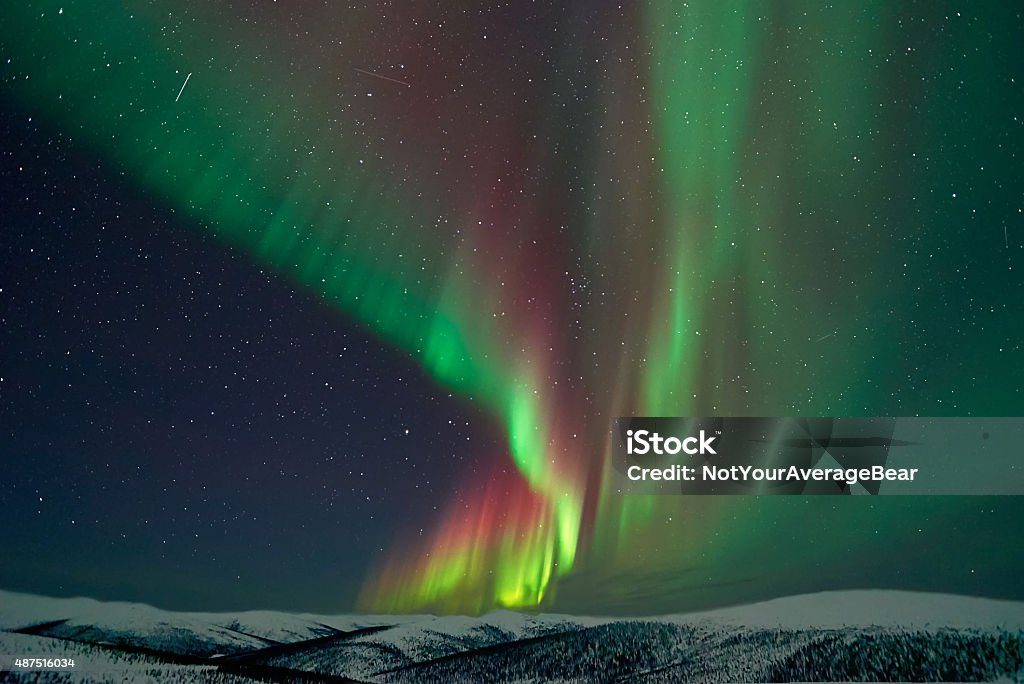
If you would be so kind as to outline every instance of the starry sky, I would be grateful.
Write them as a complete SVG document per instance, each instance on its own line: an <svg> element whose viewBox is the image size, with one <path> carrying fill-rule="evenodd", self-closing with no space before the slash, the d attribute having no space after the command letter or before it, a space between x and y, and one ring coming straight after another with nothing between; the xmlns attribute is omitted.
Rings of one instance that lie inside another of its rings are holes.
<svg viewBox="0 0 1024 684"><path fill-rule="evenodd" d="M0 588L143 601L170 608L476 612L499 608L629 614L680 611L823 589L878 586L1024 599L1021 497L620 497L609 488L609 422L617 415L1024 415L1024 194L1022 186L1021 12L1009 3L789 2L390 3L48 0L9 7L0 26L0 464Z"/></svg>

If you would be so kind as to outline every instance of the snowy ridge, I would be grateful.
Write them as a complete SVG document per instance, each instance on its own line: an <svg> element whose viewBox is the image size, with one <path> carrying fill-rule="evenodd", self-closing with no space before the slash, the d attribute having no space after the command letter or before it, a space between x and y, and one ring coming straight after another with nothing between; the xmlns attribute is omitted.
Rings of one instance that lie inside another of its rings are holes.
<svg viewBox="0 0 1024 684"><path fill-rule="evenodd" d="M212 613L167 611L144 604L123 602L103 602L87 598L54 598L0 591L0 631L30 631L44 635L97 644L110 644L178 654L205 655L236 653L259 649L275 643L291 643L414 618L410 617L291 614L270 611L249 611L237 613ZM39 625L46 625L40 632Z"/></svg>
<svg viewBox="0 0 1024 684"><path fill-rule="evenodd" d="M314 680L373 682L585 681L640 677L650 681L733 681L1024 680L1024 603L953 595L874 590L811 593L693 614L642 618L603 618L497 611L481 616L332 616L255 611L232 613L193 613L166 611L142 604L48 598L0 591L0 652L75 656L98 672L78 671L74 681L162 681L228 682Z"/></svg>
<svg viewBox="0 0 1024 684"><path fill-rule="evenodd" d="M871 627L985 629L1024 630L1024 602L945 594L888 590L846 590L790 596L752 604L666 618L672 621L691 622L705 620L725 625L768 628L805 629L838 629L848 627Z"/></svg>

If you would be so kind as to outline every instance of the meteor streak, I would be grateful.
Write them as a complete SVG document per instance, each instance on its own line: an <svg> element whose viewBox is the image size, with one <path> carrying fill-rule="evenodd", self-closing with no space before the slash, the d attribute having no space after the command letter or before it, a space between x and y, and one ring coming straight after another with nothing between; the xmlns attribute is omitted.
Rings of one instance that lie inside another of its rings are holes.
<svg viewBox="0 0 1024 684"><path fill-rule="evenodd" d="M394 83L408 87L411 87L411 84L400 80L369 71L358 68L354 68L354 70L362 74L376 78Z"/></svg>
<svg viewBox="0 0 1024 684"><path fill-rule="evenodd" d="M183 83L175 100L177 103L187 83L191 76L191 72L190 72Z"/></svg>

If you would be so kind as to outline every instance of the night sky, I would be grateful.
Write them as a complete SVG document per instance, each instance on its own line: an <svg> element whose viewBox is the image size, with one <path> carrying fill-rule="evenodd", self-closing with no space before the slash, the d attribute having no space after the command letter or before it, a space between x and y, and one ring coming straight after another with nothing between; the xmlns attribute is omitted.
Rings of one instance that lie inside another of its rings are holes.
<svg viewBox="0 0 1024 684"><path fill-rule="evenodd" d="M1010 3L604 3L385 3L60 0L14 3L0 21L0 589L142 601L169 608L478 612L498 607L620 614L678 611L825 589L878 586L1023 599L1022 497L619 497L608 488L609 420L617 415L1024 415L1024 219L1021 12Z"/></svg>

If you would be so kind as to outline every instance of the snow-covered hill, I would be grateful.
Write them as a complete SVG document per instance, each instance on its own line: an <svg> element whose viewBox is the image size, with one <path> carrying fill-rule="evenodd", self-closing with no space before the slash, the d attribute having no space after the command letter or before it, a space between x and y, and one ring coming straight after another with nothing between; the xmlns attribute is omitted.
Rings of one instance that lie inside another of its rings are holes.
<svg viewBox="0 0 1024 684"><path fill-rule="evenodd" d="M687 622L703 619L721 624L731 624L748 628L756 627L794 629L837 629L847 627L953 628L1004 629L1017 630L1024 629L1024 603L958 595L887 590L853 590L816 593L780 598L769 601L668 618Z"/></svg>
<svg viewBox="0 0 1024 684"><path fill-rule="evenodd" d="M891 591L845 591L805 595L699 613L652 618L585 618L561 615L527 615L502 610L482 616L351 616L297 615L264 611L226 614L170 612L139 604L98 602L90 599L54 599L0 591L0 653L35 654L76 654L80 666L71 678L76 681L145 680L232 681L279 680L391 682L528 681L605 681L621 678L641 678L652 681L927 680L1021 680L1024 664L1024 603L960 596Z"/></svg>
<svg viewBox="0 0 1024 684"><path fill-rule="evenodd" d="M60 599L0 591L0 630L25 632L95 644L108 644L183 655L221 655L245 652L282 643L291 643L409 620L417 620L417 616L371 616L291 614L268 611L252 611L236 613L202 613L166 611L140 603L102 602L86 598Z"/></svg>

